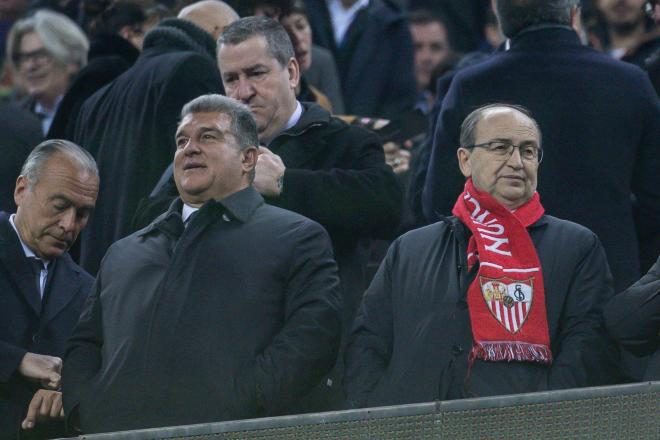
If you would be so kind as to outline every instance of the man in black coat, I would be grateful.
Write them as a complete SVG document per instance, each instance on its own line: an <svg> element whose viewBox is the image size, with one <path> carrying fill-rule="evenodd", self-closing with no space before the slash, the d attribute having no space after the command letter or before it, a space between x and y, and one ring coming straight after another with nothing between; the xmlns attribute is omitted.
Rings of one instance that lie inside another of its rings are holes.
<svg viewBox="0 0 660 440"><path fill-rule="evenodd" d="M605 321L608 331L617 342L639 356L650 355L651 357L646 367L646 371L642 379L651 381L660 380L660 257L645 276L624 291L616 295L607 305L604 311Z"/></svg>
<svg viewBox="0 0 660 440"><path fill-rule="evenodd" d="M457 73L444 100L437 124L423 197L423 206L426 217L431 221L449 213L462 187L463 180L454 163L460 125L468 113L485 103L504 102L521 104L532 111L546 135L544 168L539 177L539 187L547 213L583 224L595 232L603 243L614 277L616 290L622 290L640 277L638 242L658 245L660 216L660 104L646 74L637 67L615 61L608 56L581 45L577 34L570 26L578 21L577 0L571 8L565 1L528 0L498 0L496 4L502 30L511 40L511 49L494 55L482 63ZM637 210L638 224L633 221L633 199Z"/></svg>
<svg viewBox="0 0 660 440"><path fill-rule="evenodd" d="M205 1L205 14L201 16L189 12L185 19L165 19L145 37L142 54L131 68L86 100L81 109L76 125L74 140L89 150L98 161L102 181L106 182L100 189L98 209L81 238L81 265L95 274L101 259L110 244L128 234L130 223L140 199L148 195L169 163L174 149L173 139L179 111L186 102L205 93L221 92L221 80L215 61L215 42L212 35L216 27L221 27L237 18L233 10L220 1L211 9Z"/></svg>
<svg viewBox="0 0 660 440"><path fill-rule="evenodd" d="M413 45L407 21L400 7L390 0L344 0L334 3L336 7L342 9L342 15L353 17L342 34L334 25L328 0L306 0L314 43L331 51L336 60L346 113L374 117L391 118L414 107L417 95L414 71Z"/></svg>
<svg viewBox="0 0 660 440"><path fill-rule="evenodd" d="M368 254L366 244L369 238L390 238L396 231L401 213L401 189L393 172L385 163L381 144L375 135L365 130L345 124L315 104L301 103L296 100L295 89L301 75L289 37L280 24L271 19L260 17L247 17L228 26L219 39L218 62L227 95L248 104L256 118L261 146L254 186L265 198L268 203L305 215L325 227L332 239L335 256L339 266L343 295L343 331L348 332L356 309L366 285L365 274Z"/></svg>
<svg viewBox="0 0 660 440"><path fill-rule="evenodd" d="M366 294L360 308L346 353L345 385L350 407L381 406L590 386L616 381L616 352L607 339L602 322L602 307L613 294L610 274L603 248L594 233L579 225L544 214L536 191L537 173L543 154L538 124L521 107L495 104L472 111L463 125L458 158L461 172L467 179L464 194L458 197L453 216L406 234L394 242ZM469 205L469 214L461 216L460 203ZM527 252L518 252L524 242L531 244ZM546 334L543 345L535 339L537 334ZM524 214L536 204L534 217ZM521 233L515 236L516 224Z"/></svg>
<svg viewBox="0 0 660 440"><path fill-rule="evenodd" d="M293 405L309 392L334 365L340 337L340 298L337 270L328 235L320 225L300 215L267 204L251 185L258 156L256 125L248 107L221 95L204 95L184 106L176 136L174 176L180 196L153 224L113 244L104 259L94 287L67 350L63 375L64 404L71 426L78 426L86 433L240 419L289 413Z"/></svg>
<svg viewBox="0 0 660 440"><path fill-rule="evenodd" d="M15 197L18 208L15 214L0 213L0 326L0 439L30 438L30 431L38 438L58 437L64 434L61 418L61 394L58 390L65 342L71 334L92 284L93 278L74 263L66 252L86 223L95 203L98 186L98 175L94 161L88 153L70 142L54 140L39 144L27 158L16 184Z"/></svg>
<svg viewBox="0 0 660 440"><path fill-rule="evenodd" d="M42 128L39 119L31 113L16 104L0 99L0 155L1 159L0 164L0 211L13 212L16 207L13 197L14 187L22 165L33 147L39 143L43 138Z"/></svg>

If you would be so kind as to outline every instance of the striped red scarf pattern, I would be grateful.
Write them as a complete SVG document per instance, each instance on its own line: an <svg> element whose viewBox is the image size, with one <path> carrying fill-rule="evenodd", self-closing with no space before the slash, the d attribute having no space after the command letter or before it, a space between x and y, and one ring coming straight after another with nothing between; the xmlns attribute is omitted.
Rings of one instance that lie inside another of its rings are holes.
<svg viewBox="0 0 660 440"><path fill-rule="evenodd" d="M470 364L477 358L489 361L525 361L552 364L552 353L550 349L543 276L537 252L526 228L537 221L545 213L537 192L526 204L511 212L489 194L476 190L471 179L467 179L463 193L459 197L452 212L472 233L468 243L468 268L479 262L478 274L468 288L467 299L474 342L470 356Z"/></svg>

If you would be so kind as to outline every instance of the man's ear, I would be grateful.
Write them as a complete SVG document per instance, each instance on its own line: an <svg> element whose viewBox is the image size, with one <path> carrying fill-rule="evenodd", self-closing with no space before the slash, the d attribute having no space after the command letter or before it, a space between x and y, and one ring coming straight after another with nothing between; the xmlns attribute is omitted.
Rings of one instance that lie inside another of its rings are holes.
<svg viewBox="0 0 660 440"><path fill-rule="evenodd" d="M20 175L17 179L15 187L14 196L14 201L17 206L21 206L24 199L26 193L29 189L29 182L26 176Z"/></svg>
<svg viewBox="0 0 660 440"><path fill-rule="evenodd" d="M291 57L288 62L286 67L289 75L289 81L291 89L295 90L300 80L300 70L299 65L295 57Z"/></svg>
<svg viewBox="0 0 660 440"><path fill-rule="evenodd" d="M457 155L459 167L462 173L466 178L471 177L471 165L469 160L471 151L465 148L461 147L457 149Z"/></svg>
<svg viewBox="0 0 660 440"><path fill-rule="evenodd" d="M252 146L242 150L242 168L245 173L250 173L256 166L257 160L259 153L257 147Z"/></svg>

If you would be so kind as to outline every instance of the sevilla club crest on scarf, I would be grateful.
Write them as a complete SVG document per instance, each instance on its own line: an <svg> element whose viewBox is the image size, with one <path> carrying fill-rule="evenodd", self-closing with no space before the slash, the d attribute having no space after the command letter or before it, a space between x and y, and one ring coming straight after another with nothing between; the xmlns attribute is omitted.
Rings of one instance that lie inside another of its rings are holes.
<svg viewBox="0 0 660 440"><path fill-rule="evenodd" d="M494 318L510 333L515 334L522 328L528 316L532 306L534 290L533 285L533 279L523 280L514 280L506 277L497 279L480 276L481 291L486 304Z"/></svg>

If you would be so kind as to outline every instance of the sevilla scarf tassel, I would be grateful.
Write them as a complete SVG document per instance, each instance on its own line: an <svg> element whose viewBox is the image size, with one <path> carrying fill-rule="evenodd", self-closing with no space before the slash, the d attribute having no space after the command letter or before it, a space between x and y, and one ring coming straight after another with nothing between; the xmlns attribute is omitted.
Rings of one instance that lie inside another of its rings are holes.
<svg viewBox="0 0 660 440"><path fill-rule="evenodd" d="M543 278L540 262L535 248L526 228L537 221L545 213L537 193L524 205L512 212L498 202L489 194L477 190L469 178L463 192L459 197L452 211L472 233L468 246L468 266L472 267L478 260L479 268L476 277L468 288L467 299L474 342L470 357L470 365L476 358L488 361L526 361L552 364L552 353L550 349Z"/></svg>

